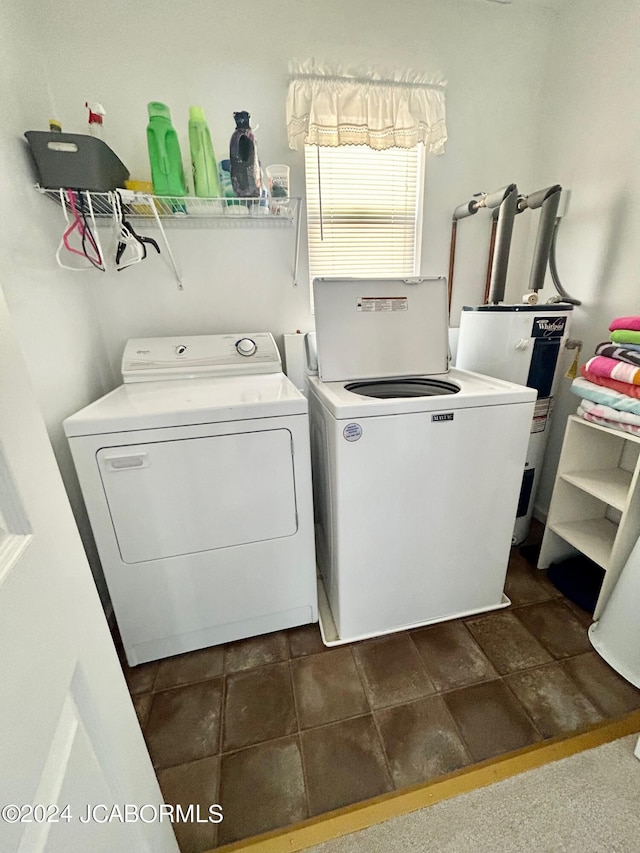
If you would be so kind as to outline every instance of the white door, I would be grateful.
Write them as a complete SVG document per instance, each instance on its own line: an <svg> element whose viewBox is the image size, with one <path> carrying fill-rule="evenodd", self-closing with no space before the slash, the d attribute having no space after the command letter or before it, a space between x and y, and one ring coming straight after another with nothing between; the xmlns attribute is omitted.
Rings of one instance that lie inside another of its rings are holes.
<svg viewBox="0 0 640 853"><path fill-rule="evenodd" d="M0 849L5 853L99 853L177 853L178 849L146 748L142 737L52 451L12 330L6 305L0 293Z"/></svg>

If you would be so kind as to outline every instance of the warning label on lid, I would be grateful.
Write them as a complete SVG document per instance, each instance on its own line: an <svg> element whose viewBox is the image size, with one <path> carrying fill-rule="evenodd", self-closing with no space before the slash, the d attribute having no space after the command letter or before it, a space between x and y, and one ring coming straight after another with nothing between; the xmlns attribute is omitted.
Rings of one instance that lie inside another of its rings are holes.
<svg viewBox="0 0 640 853"><path fill-rule="evenodd" d="M408 311L408 297L359 297L357 300L357 311L364 312L383 312Z"/></svg>

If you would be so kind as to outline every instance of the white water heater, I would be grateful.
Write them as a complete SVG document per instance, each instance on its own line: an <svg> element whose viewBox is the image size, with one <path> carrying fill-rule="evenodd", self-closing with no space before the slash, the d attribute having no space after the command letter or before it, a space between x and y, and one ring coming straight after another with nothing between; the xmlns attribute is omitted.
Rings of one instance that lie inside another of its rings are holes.
<svg viewBox="0 0 640 853"><path fill-rule="evenodd" d="M535 388L538 393L532 424L513 537L514 545L523 542L528 533L543 459L550 428L554 397L561 373L565 370L563 355L569 334L573 305L556 303L540 305L518 304L513 305L491 304L463 308L460 323L456 363L456 367Z"/></svg>

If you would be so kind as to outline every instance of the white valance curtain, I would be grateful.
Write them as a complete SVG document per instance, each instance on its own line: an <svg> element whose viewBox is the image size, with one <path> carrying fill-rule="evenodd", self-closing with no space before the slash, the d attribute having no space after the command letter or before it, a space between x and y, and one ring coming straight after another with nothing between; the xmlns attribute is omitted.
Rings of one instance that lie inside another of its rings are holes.
<svg viewBox="0 0 640 853"><path fill-rule="evenodd" d="M442 154L447 139L444 82L429 80L412 72L394 72L384 76L373 68L354 72L339 68L327 68L312 61L291 64L286 113L289 147L297 150L300 143L334 147L342 145L367 145L377 150L395 147L412 148L422 141L431 153Z"/></svg>

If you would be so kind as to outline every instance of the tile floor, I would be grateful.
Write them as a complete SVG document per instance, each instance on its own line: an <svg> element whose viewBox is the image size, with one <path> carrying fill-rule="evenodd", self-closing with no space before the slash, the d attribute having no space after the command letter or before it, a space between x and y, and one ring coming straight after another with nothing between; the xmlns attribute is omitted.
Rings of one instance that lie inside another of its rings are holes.
<svg viewBox="0 0 640 853"><path fill-rule="evenodd" d="M371 797L439 777L456 769L623 714L640 707L640 693L608 667L591 648L586 632L591 617L559 593L515 548L510 560L506 591L513 604L510 608L333 649L324 648L316 625L279 632L124 670L165 800L175 803L223 804L224 820L221 825L197 824L175 826L182 853L195 853L293 823Z"/></svg>

